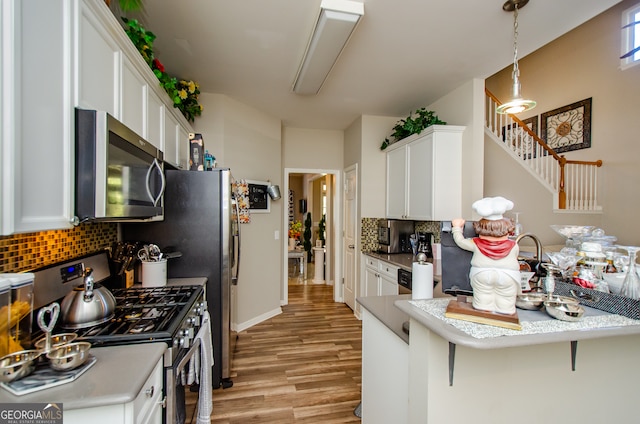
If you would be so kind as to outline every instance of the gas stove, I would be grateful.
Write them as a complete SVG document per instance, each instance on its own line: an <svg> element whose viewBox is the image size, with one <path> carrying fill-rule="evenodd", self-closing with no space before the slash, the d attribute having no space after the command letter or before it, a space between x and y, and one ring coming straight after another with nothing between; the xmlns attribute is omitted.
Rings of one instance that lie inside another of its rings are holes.
<svg viewBox="0 0 640 424"><path fill-rule="evenodd" d="M168 347L166 358L171 364L181 353L189 349L200 327L206 308L204 289L201 285L191 285L179 284L160 287L143 287L119 288L110 290L116 299L114 315L106 322L83 328L70 330L77 334L79 339L91 342L94 347L139 343L165 342ZM109 265L106 251L100 253L72 259L34 272L34 305L36 309L47 305L54 301L60 302L61 298L76 286L83 283L82 277L67 281L64 277L64 270L71 265L83 264L94 268L94 275L99 276L97 282L107 281L109 277ZM54 329L54 333L71 331L58 324ZM34 329L34 341L40 336L39 329Z"/></svg>
<svg viewBox="0 0 640 424"><path fill-rule="evenodd" d="M100 346L163 341L167 343L170 349L177 351L181 348L189 348L200 326L202 317L206 308L204 302L204 289L199 286L169 286L165 287L148 288L136 287L126 289L116 289L111 291L116 299L116 306L114 316L107 322L90 327L74 330L80 339L89 341L96 347Z"/></svg>

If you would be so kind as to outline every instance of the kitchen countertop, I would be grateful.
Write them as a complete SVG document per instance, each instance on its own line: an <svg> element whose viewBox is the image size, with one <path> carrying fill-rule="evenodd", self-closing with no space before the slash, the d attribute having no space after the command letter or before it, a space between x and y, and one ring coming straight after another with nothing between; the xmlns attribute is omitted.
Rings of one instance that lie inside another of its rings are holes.
<svg viewBox="0 0 640 424"><path fill-rule="evenodd" d="M409 315L395 306L396 300L411 300L411 294L405 295L374 296L360 297L356 299L357 302L392 331L406 343L409 344L409 335L403 331L402 327L404 322L409 321Z"/></svg>
<svg viewBox="0 0 640 424"><path fill-rule="evenodd" d="M401 268L408 271L412 271L412 265L414 261L415 263L415 258L412 254L404 253L389 254L376 252L363 252L364 254L400 267ZM432 259L429 259L426 261L434 264L434 270L438 268L438 264L436 260ZM439 282L441 281L441 276L435 273L434 277L434 281Z"/></svg>
<svg viewBox="0 0 640 424"><path fill-rule="evenodd" d="M560 342L568 342L617 336L640 335L640 321L591 308L583 305L585 311L584 318L577 322L567 322L554 319L542 311L516 310L523 330L514 330L444 317L444 311L448 303L448 299L432 299L428 300L398 300L393 303L412 319L451 343L478 349L489 349L536 345Z"/></svg>
<svg viewBox="0 0 640 424"><path fill-rule="evenodd" d="M91 354L97 358L97 362L83 374L74 381L69 383L21 396L16 396L0 387L0 403L63 403L64 410L69 410L127 403L133 401L141 390L143 385L164 353L167 347L165 343L144 343L131 345L91 348Z"/></svg>

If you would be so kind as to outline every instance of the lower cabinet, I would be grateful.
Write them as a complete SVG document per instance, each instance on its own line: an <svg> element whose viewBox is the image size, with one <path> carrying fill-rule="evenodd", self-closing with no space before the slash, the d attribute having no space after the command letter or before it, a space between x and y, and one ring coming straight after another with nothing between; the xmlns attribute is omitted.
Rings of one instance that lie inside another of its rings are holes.
<svg viewBox="0 0 640 424"><path fill-rule="evenodd" d="M363 291L362 296L373 296L398 295L397 274L399 268L384 261L364 255L364 261L365 265Z"/></svg>
<svg viewBox="0 0 640 424"><path fill-rule="evenodd" d="M409 396L408 391L409 369L409 346L371 313L362 307L363 326L362 335L362 424L369 424L408 423Z"/></svg>
<svg viewBox="0 0 640 424"><path fill-rule="evenodd" d="M64 411L64 424L83 424L87 423L96 424L111 424L115 423L128 424L161 424L163 416L163 358L160 358L153 371L134 400L123 404L116 404L90 408L67 410Z"/></svg>

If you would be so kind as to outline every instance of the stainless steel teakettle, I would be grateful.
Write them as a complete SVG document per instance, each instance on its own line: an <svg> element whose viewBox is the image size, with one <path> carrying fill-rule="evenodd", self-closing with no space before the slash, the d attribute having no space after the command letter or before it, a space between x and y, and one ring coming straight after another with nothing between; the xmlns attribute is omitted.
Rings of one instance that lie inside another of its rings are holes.
<svg viewBox="0 0 640 424"><path fill-rule="evenodd" d="M114 316L116 301L112 293L106 288L98 284L94 284L93 269L88 267L83 269L83 274L84 284L77 286L62 299L60 310L62 317L62 328L75 329L88 327L106 322Z"/></svg>

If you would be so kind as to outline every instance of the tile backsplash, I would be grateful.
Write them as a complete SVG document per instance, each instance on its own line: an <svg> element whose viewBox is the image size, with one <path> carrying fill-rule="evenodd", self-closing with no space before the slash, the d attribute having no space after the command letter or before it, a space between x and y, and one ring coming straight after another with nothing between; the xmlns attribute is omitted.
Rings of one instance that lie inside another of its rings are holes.
<svg viewBox="0 0 640 424"><path fill-rule="evenodd" d="M0 236L0 273L19 272L33 270L54 263L97 251L111 245L117 241L117 223L94 223L92 224L84 224L69 230L56 230L31 233L18 234L7 236Z"/></svg>
<svg viewBox="0 0 640 424"><path fill-rule="evenodd" d="M361 218L361 251L366 252L376 251L378 249L377 234L377 224L378 218ZM414 224L415 231L426 232L431 232L434 236L434 243L440 243L440 221L415 221Z"/></svg>

